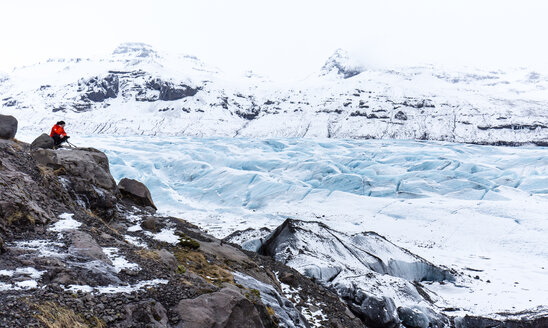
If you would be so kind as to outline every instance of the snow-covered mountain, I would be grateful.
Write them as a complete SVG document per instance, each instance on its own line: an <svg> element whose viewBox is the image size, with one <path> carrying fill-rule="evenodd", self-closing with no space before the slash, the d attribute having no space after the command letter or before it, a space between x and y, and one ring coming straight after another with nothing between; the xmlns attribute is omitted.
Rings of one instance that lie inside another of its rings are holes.
<svg viewBox="0 0 548 328"><path fill-rule="evenodd" d="M345 79L352 77L361 73L365 71L365 68L350 57L348 53L342 49L337 49L334 54L330 56L322 68L320 74L321 76L332 75L339 76Z"/></svg>
<svg viewBox="0 0 548 328"><path fill-rule="evenodd" d="M18 68L0 78L0 113L17 117L21 123L19 131L36 133L48 130L54 122L62 119L68 122L67 128L72 134L165 135L208 136L371 138L427 139L481 143L530 143L545 144L548 139L548 76L526 69L488 71L468 68L460 70L444 69L432 66L410 67L395 70L366 69L341 50L337 50L317 73L302 81L288 83L274 82L255 74L248 73L238 78L233 78L191 56L159 53L147 45L139 43L121 44L109 57L95 59L56 59L31 66Z"/></svg>

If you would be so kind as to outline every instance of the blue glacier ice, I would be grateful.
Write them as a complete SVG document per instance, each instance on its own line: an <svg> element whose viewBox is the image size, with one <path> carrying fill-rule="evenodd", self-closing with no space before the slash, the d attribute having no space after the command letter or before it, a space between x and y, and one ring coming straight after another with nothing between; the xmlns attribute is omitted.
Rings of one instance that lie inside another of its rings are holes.
<svg viewBox="0 0 548 328"><path fill-rule="evenodd" d="M548 150L544 147L498 147L436 142L371 140L253 139L169 137L113 137L93 136L81 140L106 152L109 158L112 172L116 180L126 177L140 180L148 186L158 206L183 207L208 206L226 210L242 208L249 210L257 210L272 202L293 202L313 194L328 195L333 191L373 197L408 198L425 198L438 195L460 199L495 199L502 186L532 194L548 195Z"/></svg>

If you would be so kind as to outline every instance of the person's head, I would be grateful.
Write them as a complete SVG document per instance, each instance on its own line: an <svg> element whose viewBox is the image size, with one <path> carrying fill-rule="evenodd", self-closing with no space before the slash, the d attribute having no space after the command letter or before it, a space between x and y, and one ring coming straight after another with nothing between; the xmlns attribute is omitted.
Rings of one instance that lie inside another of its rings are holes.
<svg viewBox="0 0 548 328"><path fill-rule="evenodd" d="M60 126L64 126L65 124L65 122L63 121L58 121L56 124Z"/></svg>

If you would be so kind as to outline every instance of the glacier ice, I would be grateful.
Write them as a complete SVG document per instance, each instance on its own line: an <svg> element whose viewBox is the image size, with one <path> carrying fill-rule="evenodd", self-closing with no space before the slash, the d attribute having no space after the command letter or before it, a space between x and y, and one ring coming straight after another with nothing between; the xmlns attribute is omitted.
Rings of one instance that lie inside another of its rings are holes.
<svg viewBox="0 0 548 328"><path fill-rule="evenodd" d="M75 136L74 143L96 147L107 153L115 179L134 178L148 185L160 212L180 217L198 225L217 237L223 237L238 230L278 227L286 218L321 222L336 230L352 235L366 231L374 231L432 263L462 272L470 268L483 271L458 277L457 284L475 292L469 293L451 283L429 282L426 287L438 295L443 306L458 306L469 313L486 314L507 311L513 307L524 310L548 303L548 290L535 282L548 280L544 263L548 260L546 209L548 166L548 153L545 147L499 147L433 142L381 140L275 139L165 137L136 136L132 137ZM397 276L414 279L429 273L405 261L388 261L385 266ZM316 263L320 278L336 279L342 287L353 279L340 273L337 277L333 266ZM387 283L406 290L410 287L391 278L379 277ZM519 289L507 282L520 281ZM258 247L257 242L245 246L253 249ZM387 296L398 298L386 289Z"/></svg>
<svg viewBox="0 0 548 328"><path fill-rule="evenodd" d="M82 142L95 144L107 153L115 178L129 177L142 181L150 188L154 198L164 206L180 206L181 197L188 200L187 205L196 206L199 202L224 208L260 209L274 202L293 202L317 193L328 195L335 191L365 196L401 198L421 198L440 195L458 199L481 199L488 194L501 192L503 186L528 194L548 194L548 157L544 147L507 148L431 142L397 141L369 141L339 140L322 141L287 139L256 140L252 139L165 137L161 139L146 137L119 137L115 139L96 136L92 138L81 138ZM117 140L114 146L111 140Z"/></svg>

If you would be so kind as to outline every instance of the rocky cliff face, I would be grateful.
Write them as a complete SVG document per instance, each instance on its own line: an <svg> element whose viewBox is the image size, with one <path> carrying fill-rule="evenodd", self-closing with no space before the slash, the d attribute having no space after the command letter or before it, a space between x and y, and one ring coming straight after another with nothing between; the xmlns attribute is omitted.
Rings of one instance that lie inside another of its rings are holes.
<svg viewBox="0 0 548 328"><path fill-rule="evenodd" d="M92 148L64 149L30 149L30 145L11 139L0 139L0 305L0 327L37 327L41 326L86 327L246 327L363 327L362 323L348 309L335 293L315 284L292 269L267 257L261 256L221 242L181 219L158 216L145 186L134 180L117 185L109 172L108 160L104 154ZM281 279L297 293L290 299L285 296L281 286Z"/></svg>

